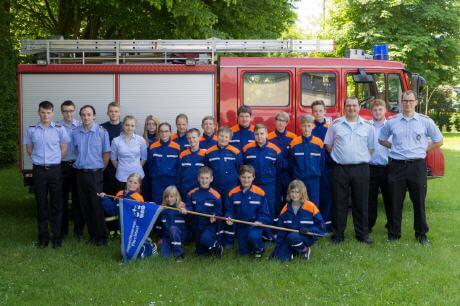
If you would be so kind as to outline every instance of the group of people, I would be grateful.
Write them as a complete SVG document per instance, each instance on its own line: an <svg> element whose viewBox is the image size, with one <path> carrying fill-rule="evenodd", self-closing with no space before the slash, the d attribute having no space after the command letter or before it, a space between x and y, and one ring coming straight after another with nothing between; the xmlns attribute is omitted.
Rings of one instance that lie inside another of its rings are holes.
<svg viewBox="0 0 460 306"><path fill-rule="evenodd" d="M344 101L345 115L330 123L325 116L325 103L319 99L311 104L311 114L300 117L301 136L287 131L290 115L282 111L274 117L276 129L270 133L264 124L252 124L252 109L246 105L238 108L236 126L218 126L213 116L203 117L201 129L189 128L186 114L176 116L176 133L172 134L172 126L150 115L145 120L143 136L135 134L137 119L128 115L120 122L120 106L115 103L108 104L109 121L101 125L95 122L95 108L88 104L80 108L81 122L74 119L76 108L72 101L64 101L61 106L63 122L53 123L53 103L46 101L39 103L40 122L28 128L24 142L33 164L33 178L38 211L38 247L46 247L51 239L53 247L59 248L68 232L69 214L74 222L74 235L81 241L86 223L91 242L99 246L107 245L107 229L116 231L118 222L106 223L105 216L118 214L118 198L126 198L142 202L147 201L177 208L163 210L155 226L160 239L160 254L182 260L184 253L183 244L194 240L196 254L221 255L225 248L232 248L236 239L240 254L261 257L264 251L264 240L277 243L271 256L286 261L296 256L309 260L312 245L327 232L331 232L332 243L337 244L344 241L348 210L351 205L356 240L368 244L372 243L369 234L376 222L378 192L382 193L387 220L388 242L401 238L402 205L407 189L414 206L414 226L416 239L423 244L428 243L425 203L427 173L424 159L428 150L442 145L442 134L431 119L414 111L418 101L414 92L408 91L402 94L402 113L386 120L386 102L377 99L372 102L372 121L365 121L359 116L360 102L355 96ZM297 231L290 232L265 228L260 224L275 225ZM191 211L213 215L209 218L190 216ZM51 197L51 213L48 212L48 192ZM254 224L234 223L236 219ZM67 205L71 193L72 209ZM48 222L52 233L50 238Z"/></svg>

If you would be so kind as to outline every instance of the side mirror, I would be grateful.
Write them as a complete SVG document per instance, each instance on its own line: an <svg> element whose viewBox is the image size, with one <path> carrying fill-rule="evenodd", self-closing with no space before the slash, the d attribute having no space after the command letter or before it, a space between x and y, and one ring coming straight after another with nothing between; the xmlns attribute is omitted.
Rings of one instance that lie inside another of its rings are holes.
<svg viewBox="0 0 460 306"><path fill-rule="evenodd" d="M363 68L358 68L359 74L353 74L353 81L356 83L374 83L374 79L373 75L367 75Z"/></svg>
<svg viewBox="0 0 460 306"><path fill-rule="evenodd" d="M419 101L423 101L424 95L424 90L426 83L426 81L421 75L417 74L412 74L411 79L412 90L413 90L417 93L417 97Z"/></svg>

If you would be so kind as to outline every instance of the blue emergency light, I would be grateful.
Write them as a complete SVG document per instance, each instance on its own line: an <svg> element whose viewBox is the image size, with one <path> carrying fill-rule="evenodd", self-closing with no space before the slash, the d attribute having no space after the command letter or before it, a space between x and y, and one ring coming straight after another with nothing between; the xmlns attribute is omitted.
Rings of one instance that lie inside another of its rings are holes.
<svg viewBox="0 0 460 306"><path fill-rule="evenodd" d="M380 45L374 45L373 48L373 59L378 60L389 60L388 49L388 45L384 44Z"/></svg>

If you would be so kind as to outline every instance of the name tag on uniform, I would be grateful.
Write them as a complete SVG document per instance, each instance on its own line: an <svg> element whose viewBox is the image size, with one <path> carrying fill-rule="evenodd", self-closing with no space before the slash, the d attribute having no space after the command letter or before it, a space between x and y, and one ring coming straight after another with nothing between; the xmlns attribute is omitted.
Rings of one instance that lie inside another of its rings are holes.
<svg viewBox="0 0 460 306"><path fill-rule="evenodd" d="M210 158L209 161L221 160L220 159L220 157L213 157L215 158Z"/></svg>
<svg viewBox="0 0 460 306"><path fill-rule="evenodd" d="M204 164L202 163L195 163L195 166L204 166Z"/></svg>
<svg viewBox="0 0 460 306"><path fill-rule="evenodd" d="M235 158L233 157L224 157L225 162L227 160L235 160Z"/></svg>
<svg viewBox="0 0 460 306"><path fill-rule="evenodd" d="M311 156L321 156L321 153L310 153Z"/></svg>
<svg viewBox="0 0 460 306"><path fill-rule="evenodd" d="M182 166L191 166L191 163L181 163Z"/></svg>
<svg viewBox="0 0 460 306"><path fill-rule="evenodd" d="M248 155L247 154L246 159L254 159L257 157L254 155Z"/></svg>
<svg viewBox="0 0 460 306"><path fill-rule="evenodd" d="M210 207L214 207L214 204L206 202L205 201L204 206Z"/></svg>
<svg viewBox="0 0 460 306"><path fill-rule="evenodd" d="M185 220L175 220L175 223L185 223Z"/></svg>
<svg viewBox="0 0 460 306"><path fill-rule="evenodd" d="M176 158L179 156L177 155L167 155L167 158Z"/></svg>
<svg viewBox="0 0 460 306"><path fill-rule="evenodd" d="M164 155L155 153L151 155L154 157L164 157L162 156Z"/></svg>
<svg viewBox="0 0 460 306"><path fill-rule="evenodd" d="M295 152L294 155L297 156L304 156L304 152Z"/></svg>
<svg viewBox="0 0 460 306"><path fill-rule="evenodd" d="M286 220L282 222L286 224L290 224L293 222L290 220Z"/></svg>
<svg viewBox="0 0 460 306"><path fill-rule="evenodd" d="M241 204L241 201L233 201L233 204Z"/></svg>
<svg viewBox="0 0 460 306"><path fill-rule="evenodd" d="M274 161L276 161L276 158L270 157L271 156L267 156L264 158Z"/></svg>
<svg viewBox="0 0 460 306"><path fill-rule="evenodd" d="M236 142L240 142L240 140L238 139L233 139L229 141L231 143Z"/></svg>
<svg viewBox="0 0 460 306"><path fill-rule="evenodd" d="M260 201L249 201L249 204L260 204Z"/></svg>
<svg viewBox="0 0 460 306"><path fill-rule="evenodd" d="M299 222L302 224L312 224L315 222L311 221L309 221L303 220Z"/></svg>

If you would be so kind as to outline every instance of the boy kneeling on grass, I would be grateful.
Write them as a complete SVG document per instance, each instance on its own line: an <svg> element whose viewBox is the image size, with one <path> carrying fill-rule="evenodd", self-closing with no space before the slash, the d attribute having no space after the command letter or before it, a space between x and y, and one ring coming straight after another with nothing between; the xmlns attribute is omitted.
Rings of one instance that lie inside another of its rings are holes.
<svg viewBox="0 0 460 306"><path fill-rule="evenodd" d="M281 211L278 220L278 226L292 229L299 230L299 233L283 231L278 231L275 248L271 256L280 260L291 260L296 255L305 260L309 260L311 252L311 247L320 237L308 234L312 233L320 235L325 235L325 225L322 217L317 207L313 203L308 200L307 190L304 183L299 180L294 180L289 184L287 192L287 203Z"/></svg>
<svg viewBox="0 0 460 306"><path fill-rule="evenodd" d="M225 217L227 218L226 222L229 226L233 224L232 219L237 219L245 221L252 222L259 224L270 224L271 220L264 191L260 188L252 184L255 177L255 171L253 167L248 165L244 165L240 167L239 174L240 185L236 187L229 192L225 207L226 209ZM261 258L264 251L262 239L262 228L260 227L236 223L236 231L240 255L246 255L253 254L257 258Z"/></svg>
<svg viewBox="0 0 460 306"><path fill-rule="evenodd" d="M133 173L128 176L126 184L126 189L118 191L115 199L110 199L104 192L96 194L102 198L102 202L104 209L106 213L109 218L114 216L119 217L119 199L123 198L124 199L133 200L139 202L145 202L142 196L140 193L142 181L142 177L137 173ZM138 258L142 258L154 255L157 253L157 248L150 238L147 238L139 253ZM119 230L119 223L117 227Z"/></svg>
<svg viewBox="0 0 460 306"><path fill-rule="evenodd" d="M188 194L186 202L187 210L215 216L222 216L222 206L221 195L214 189L209 186L213 180L213 172L211 168L205 166L201 168L200 167L198 177L199 187L191 190ZM210 255L221 256L223 252L223 248L221 244L221 240L218 234L221 227L220 224L215 217L207 218L197 216L193 216L190 221L192 226L195 243L195 253L198 255Z"/></svg>

